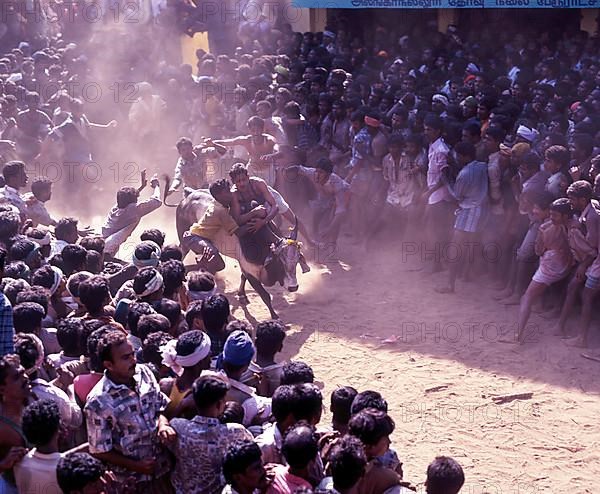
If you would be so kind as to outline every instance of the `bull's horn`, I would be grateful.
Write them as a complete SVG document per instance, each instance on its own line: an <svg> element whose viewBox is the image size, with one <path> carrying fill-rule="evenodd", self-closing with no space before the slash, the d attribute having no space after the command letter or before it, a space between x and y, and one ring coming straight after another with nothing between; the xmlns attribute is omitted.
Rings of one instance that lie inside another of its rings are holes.
<svg viewBox="0 0 600 494"><path fill-rule="evenodd" d="M298 224L298 220L297 216L294 216L295 220L295 224L290 234L290 238L293 240L297 240L298 234L298 228L299 228Z"/></svg>

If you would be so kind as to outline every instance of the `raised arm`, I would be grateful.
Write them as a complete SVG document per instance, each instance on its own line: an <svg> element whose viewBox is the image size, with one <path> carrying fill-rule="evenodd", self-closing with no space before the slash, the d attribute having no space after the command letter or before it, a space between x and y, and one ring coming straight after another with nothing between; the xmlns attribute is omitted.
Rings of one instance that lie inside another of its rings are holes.
<svg viewBox="0 0 600 494"><path fill-rule="evenodd" d="M178 159L175 169L174 173L174 177L170 187L169 189L169 193L171 193L175 191L179 188L183 181L182 174L182 160Z"/></svg>
<svg viewBox="0 0 600 494"><path fill-rule="evenodd" d="M239 136L237 137L228 139L224 139L213 141L212 142L217 146L231 147L237 145L245 145L248 141L248 136Z"/></svg>
<svg viewBox="0 0 600 494"><path fill-rule="evenodd" d="M142 216L146 215L160 207L162 205L162 201L160 197L160 186L159 181L157 175L154 175L151 180L150 183L153 192L150 198L137 204L136 208L141 217Z"/></svg>

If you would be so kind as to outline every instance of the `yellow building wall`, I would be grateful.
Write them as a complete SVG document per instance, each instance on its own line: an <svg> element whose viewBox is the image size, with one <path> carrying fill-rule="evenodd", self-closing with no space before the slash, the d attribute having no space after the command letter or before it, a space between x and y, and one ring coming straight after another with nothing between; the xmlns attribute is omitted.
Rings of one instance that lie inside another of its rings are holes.
<svg viewBox="0 0 600 494"><path fill-rule="evenodd" d="M582 15L581 20L580 27L582 31L587 31L590 35L594 35L596 31L596 19L600 13L600 9L582 9L581 11Z"/></svg>
<svg viewBox="0 0 600 494"><path fill-rule="evenodd" d="M183 63L192 65L192 67L196 67L197 59L195 54L197 49L203 49L208 52L209 50L208 36L206 32L200 32L195 34L193 38L186 35L181 35L181 51Z"/></svg>

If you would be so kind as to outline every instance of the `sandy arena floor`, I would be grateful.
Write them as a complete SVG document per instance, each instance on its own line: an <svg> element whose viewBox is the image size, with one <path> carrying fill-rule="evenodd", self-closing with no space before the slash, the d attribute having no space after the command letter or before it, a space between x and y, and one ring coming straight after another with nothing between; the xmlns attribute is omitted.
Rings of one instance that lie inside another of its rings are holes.
<svg viewBox="0 0 600 494"><path fill-rule="evenodd" d="M290 328L282 358L304 360L314 368L328 405L330 392L340 385L351 385L359 390L374 389L384 394L396 423L393 444L404 464L405 478L422 487L427 465L437 455L452 455L463 465L466 475L465 494L595 493L600 473L600 429L597 422L600 409L600 363L580 358L580 351L566 346L549 331L550 322L533 313L527 343L520 347L499 341L501 331L515 326L517 307L505 307L492 300L493 290L472 284L457 282L457 295L438 295L432 288L444 280L444 274L433 276L416 271L418 256L403 256L401 243L387 243L376 254L367 255L343 244L336 253L324 253L325 264L314 264L310 274L299 274L300 290L292 295L278 287L271 290L276 311ZM258 296L249 288L250 305L241 308L234 296L240 279L236 261L231 261L218 282L234 306L234 316L255 323L269 316ZM144 222L131 238L134 244L143 228L158 225L170 227L168 242L176 242L173 230L174 209L163 208ZM531 392L533 398L495 405L494 395ZM325 424L330 418L328 412L322 417Z"/></svg>

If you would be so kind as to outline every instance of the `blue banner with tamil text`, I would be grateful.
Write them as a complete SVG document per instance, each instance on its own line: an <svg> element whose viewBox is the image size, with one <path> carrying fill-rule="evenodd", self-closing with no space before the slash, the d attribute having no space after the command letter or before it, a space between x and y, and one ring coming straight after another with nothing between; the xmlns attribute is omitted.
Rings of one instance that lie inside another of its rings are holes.
<svg viewBox="0 0 600 494"><path fill-rule="evenodd" d="M352 8L385 8L408 9L421 9L440 8L444 9L465 8L526 8L530 9L551 8L600 8L600 0L292 0L293 6L299 8L339 8L343 9Z"/></svg>

